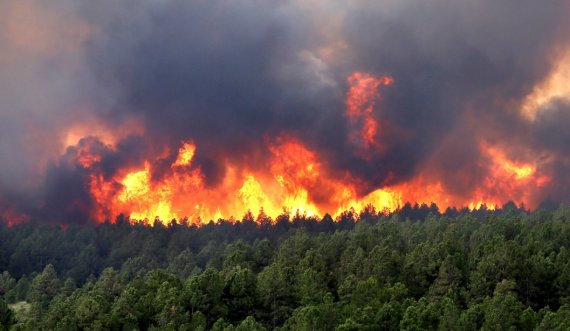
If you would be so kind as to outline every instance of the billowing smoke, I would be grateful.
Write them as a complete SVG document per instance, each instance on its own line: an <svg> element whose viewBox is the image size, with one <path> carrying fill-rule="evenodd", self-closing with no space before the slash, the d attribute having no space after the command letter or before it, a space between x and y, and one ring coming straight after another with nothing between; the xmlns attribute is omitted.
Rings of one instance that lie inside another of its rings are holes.
<svg viewBox="0 0 570 331"><path fill-rule="evenodd" d="M377 190L400 190L404 200L431 200L448 205L514 200L535 207L545 198L570 203L570 89L559 88L570 81L549 79L559 74L570 48L570 7L567 1L420 1L416 0L358 1L157 0L131 1L24 0L0 2L0 216L16 220L26 218L52 222L84 222L112 218L117 211L129 213L128 208L117 210L108 199L126 194L124 178L131 172L149 168L149 182L167 181L194 170L193 184L179 192L208 191L207 199L221 200L215 192L237 188L245 200L244 187L264 186L263 173L319 211L332 213L352 199L369 196ZM173 167L184 141L196 146L191 167ZM357 120L351 119L346 110L351 96L363 107ZM345 200L335 192L349 184L355 191ZM365 99L350 87L372 88ZM291 149L306 159L283 157L283 151ZM167 215L188 216L186 210L172 210ZM290 168L310 164L309 170L290 172ZM255 206L269 202L258 196ZM417 194L416 186L430 187ZM190 200L199 193L188 193L185 199Z"/></svg>

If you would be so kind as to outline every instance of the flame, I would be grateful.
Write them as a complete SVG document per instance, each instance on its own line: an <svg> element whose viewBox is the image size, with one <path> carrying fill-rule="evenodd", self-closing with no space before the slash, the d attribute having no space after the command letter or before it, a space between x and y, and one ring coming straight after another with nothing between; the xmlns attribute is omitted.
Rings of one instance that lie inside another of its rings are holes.
<svg viewBox="0 0 570 331"><path fill-rule="evenodd" d="M338 207L333 215L338 215L347 210L352 208L357 211L364 210L368 205L372 205L377 209L383 211L394 211L404 204L402 198L400 191L389 189L378 189L361 198L358 197L354 188L349 186L342 189L336 199L338 203Z"/></svg>
<svg viewBox="0 0 570 331"><path fill-rule="evenodd" d="M500 147L484 143L479 144L481 151L486 158L487 176L481 180L482 184L467 196L450 193L440 179L429 174L419 174L410 180L387 187L380 187L363 196L357 195L358 181L348 175L338 179L320 160L318 153L310 149L295 137L283 135L267 147L271 155L264 171L238 168L230 163L226 164L225 178L222 183L214 187L207 187L200 167L191 163L200 146L190 142L183 142L178 150L177 158L160 178L153 179L152 160L147 160L142 168L126 171L111 179L106 179L100 175L92 176L91 191L95 201L102 207L95 214L99 219L126 212L133 220L144 220L151 222L187 218L194 222L199 222L242 215L247 211L254 213L262 211L272 219L284 212L303 214L307 216L322 216L326 211L336 216L351 208L357 211L364 210L369 204L381 211L395 211L409 201L425 204L435 203L441 208L456 206L465 206L471 209L494 209L511 199L527 203L533 200L528 191L529 186L539 187L550 180L548 176L538 174L538 164L512 160ZM97 158L87 159L97 163ZM78 162L86 163L81 157Z"/></svg>
<svg viewBox="0 0 570 331"><path fill-rule="evenodd" d="M196 146L192 143L187 142L183 142L183 146L179 149L178 156L173 166L185 166L190 165L194 156L196 148Z"/></svg>
<svg viewBox="0 0 570 331"><path fill-rule="evenodd" d="M130 171L107 181L101 176L92 176L91 191L98 205L109 206L108 210L102 209L95 213L98 217L122 213L127 213L133 219L146 220L153 222L159 219L165 221L187 217L194 221L215 219L243 214L247 210L257 212L261 210L273 217L284 211L312 216L316 216L322 214L309 193L319 184L321 164L317 160L317 155L293 138L283 137L269 148L273 156L269 165L271 176L261 175L247 169L237 174L232 165L227 165L226 177L220 187L206 188L200 167L193 167L191 162L197 147L194 143L184 142L178 151L177 157L170 167L170 171L161 178L153 181L151 162L147 161L143 168ZM93 158L92 163L96 163L99 158ZM85 163L81 157L78 162Z"/></svg>
<svg viewBox="0 0 570 331"><path fill-rule="evenodd" d="M272 202L263 190L261 183L251 174L245 174L243 184L239 189L239 193L238 194L246 210L254 211L258 211L262 209L268 210L272 213L274 213L276 209ZM222 216L220 211L220 217Z"/></svg>
<svg viewBox="0 0 570 331"><path fill-rule="evenodd" d="M151 186L151 177L149 164L147 162L144 169L127 174L121 181L123 188L117 198L119 202L130 205L131 209L130 217L136 219L154 218L156 217L161 219L167 221L178 216L173 213L169 195L170 191L160 187L155 188Z"/></svg>
<svg viewBox="0 0 570 331"><path fill-rule="evenodd" d="M77 155L77 160L80 165L84 168L88 168L87 169L91 168L96 164L102 161L102 156L96 153L92 152L89 148L89 146L82 146L78 148Z"/></svg>
<svg viewBox="0 0 570 331"><path fill-rule="evenodd" d="M518 163L508 159L504 153L495 147L491 147L486 145L487 144L482 144L481 148L492 160L495 172L503 172L507 176L514 176L514 180L521 180L529 177L535 173L536 167L531 164Z"/></svg>
<svg viewBox="0 0 570 331"><path fill-rule="evenodd" d="M378 122L373 113L376 103L380 98L379 87L392 85L394 81L392 77L388 76L376 77L368 73L360 72L355 72L346 79L350 87L347 93L346 104L346 114L350 123L357 128L352 138L353 142L358 146L362 146L366 149L377 144L376 139L378 135Z"/></svg>
<svg viewBox="0 0 570 331"><path fill-rule="evenodd" d="M145 219L159 219L164 221L168 221L174 219L179 219L185 215L179 212L189 212L175 208L176 198L177 194L183 194L188 191L192 187L200 187L202 183L199 173L195 171L182 176L175 172L172 177L156 182L152 182L151 168L149 163L147 162L142 170L137 170L126 174L119 182L122 188L114 200L118 208L129 211L130 218L142 220ZM199 205L195 205L194 208L199 210Z"/></svg>
<svg viewBox="0 0 570 331"><path fill-rule="evenodd" d="M89 172L89 187L96 208L91 215L96 220L112 219L123 212L133 220L143 220L150 222L187 219L198 224L222 218L228 219L242 215L249 211L253 214L261 212L273 219L284 212L319 217L330 212L334 218L350 208L360 212L370 205L381 211L395 211L408 202L427 204L436 203L439 208L459 207L495 209L510 199L530 205L537 202L532 192L550 182L550 177L542 170L539 159L516 160L511 158L504 147L483 141L479 145L482 157L480 167L483 178L478 179L479 185L470 192L453 192L445 181L444 174L431 173L428 167L419 170L411 178L385 186L379 186L364 195L359 194L364 179L355 178L349 173L341 173L329 168L321 154L293 135L284 132L277 137L267 140L265 146L268 157L256 168L226 160L218 165L223 168L223 178L214 185L207 184L206 177L195 157L200 151L200 146L192 140L182 141L174 156L169 149L148 158L141 164L118 170L111 175L104 175L98 165L104 160L97 147L85 142L74 147L77 164ZM393 85L394 79L388 76L377 77L368 73L356 72L348 77L349 88L346 97L346 116L355 129L352 139L358 150L369 152L370 148L381 149L382 123L378 121L382 114L376 114L380 87ZM108 150L113 150L116 142L112 137L102 142ZM165 160L174 160L165 165Z"/></svg>

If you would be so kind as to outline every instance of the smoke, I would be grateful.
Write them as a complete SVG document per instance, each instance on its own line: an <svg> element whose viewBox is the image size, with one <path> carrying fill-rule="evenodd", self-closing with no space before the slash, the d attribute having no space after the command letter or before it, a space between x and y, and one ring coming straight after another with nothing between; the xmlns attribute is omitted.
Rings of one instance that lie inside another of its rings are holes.
<svg viewBox="0 0 570 331"><path fill-rule="evenodd" d="M202 169L207 187L219 185L226 175L226 161L250 169L264 169L271 153L267 146L284 134L295 136L316 152L334 175L342 179L347 173L359 183L360 195L387 185L397 185L425 173L441 182L447 192L466 197L489 175L480 141L501 146L513 160L538 163L538 170L557 179L534 192L533 200L549 197L570 202L568 127L570 123L568 99L559 98L540 109L532 122L519 113L525 98L551 74L561 51L568 49L569 7L566 1L428 1L256 1L199 0L93 1L58 0L54 1L25 0L0 4L0 198L21 212L56 222L84 222L96 202L89 193L89 174L94 170L81 165L80 150L87 148L100 157L96 172L109 179L120 169L139 166L146 160L153 162L153 179L159 179L175 158L180 141L194 141L198 147L194 163ZM379 123L378 148L359 151L350 138L352 129L345 116L346 77L357 71L394 77L394 84L383 88L373 114Z"/></svg>

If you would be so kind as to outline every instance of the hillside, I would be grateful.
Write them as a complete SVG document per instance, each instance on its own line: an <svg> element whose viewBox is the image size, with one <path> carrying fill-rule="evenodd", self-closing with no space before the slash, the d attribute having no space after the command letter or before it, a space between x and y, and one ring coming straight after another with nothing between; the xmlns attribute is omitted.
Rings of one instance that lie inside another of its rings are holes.
<svg viewBox="0 0 570 331"><path fill-rule="evenodd" d="M334 330L450 330L501 329L534 330L567 329L570 325L570 209L562 206L554 211L543 210L531 212L506 206L502 210L457 213L453 216L431 212L421 214L417 208L392 214L376 213L372 208L357 216L349 212L335 220L283 215L276 221L246 215L244 220L233 223L223 221L199 227L176 223L152 226L123 222L65 229L27 224L0 227L1 259L0 293L4 301L20 307L10 322L16 329L33 330L150 330Z"/></svg>

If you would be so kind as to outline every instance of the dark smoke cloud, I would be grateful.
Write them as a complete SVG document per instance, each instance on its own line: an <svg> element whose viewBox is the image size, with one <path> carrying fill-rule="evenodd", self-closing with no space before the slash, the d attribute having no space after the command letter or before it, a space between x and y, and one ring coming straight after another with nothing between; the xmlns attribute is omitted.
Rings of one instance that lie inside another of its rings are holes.
<svg viewBox="0 0 570 331"><path fill-rule="evenodd" d="M392 163L391 168L405 177L412 174L435 153L439 159L437 169L445 171L446 186L469 192L475 183L462 183L459 177L477 181L484 175L475 160L480 159L476 138L492 136L485 129L490 126L510 136L528 135L517 122L521 120L510 104L515 100L520 100L531 91L533 86L548 74L551 66L549 59L553 48L569 42L564 34L569 24L567 6L560 1L547 3L502 1L461 2L443 0L421 3L414 1L392 2L388 6L383 1L357 8L350 12L349 20L356 23L347 26L347 34L355 51L355 69L364 68L382 73L388 72L396 78L395 86L385 92L384 110L391 122L414 134L409 140L390 142L401 153L391 153L371 163L367 176L383 175L377 172L375 163ZM480 176L463 176L465 172Z"/></svg>
<svg viewBox="0 0 570 331"><path fill-rule="evenodd" d="M533 131L534 142L537 148L549 150L557 154L568 157L570 137L570 99L554 99L539 112L533 127Z"/></svg>
<svg viewBox="0 0 570 331"><path fill-rule="evenodd" d="M568 176L570 165L570 129L570 99L554 99L540 111L532 128L531 128L536 150L545 152L546 168L553 173L555 180L549 188L547 194L551 197L567 202L570 200L570 176ZM549 160L550 155L555 155L555 160Z"/></svg>
<svg viewBox="0 0 570 331"><path fill-rule="evenodd" d="M427 166L453 192L466 195L485 174L477 144L481 138L499 140L508 147L524 144L539 152L547 150L556 157L546 164L568 188L568 102L555 102L531 124L520 117L516 106L550 73L555 52L567 47L570 11L566 1L415 1L246 1L204 0L89 1L61 0L50 2L29 0L0 3L0 111L0 196L15 197L23 211L35 210L37 215L54 215L53 220L72 221L82 220L93 203L87 192L85 170L77 166L77 149L65 149L63 131L77 122L105 123L108 129L119 131L130 117L140 119L146 134L124 134L113 151L96 137L82 140L77 147L97 148L103 159L99 171L109 177L119 168L134 166L170 146L171 155L152 164L157 179L170 164L181 141L193 140L198 146L196 159L206 176L206 185L216 185L224 176L223 162L226 158L248 167L265 167L266 144L285 132L297 137L316 150L340 177L348 171L363 183L361 192L408 179ZM367 159L353 149L345 113L346 76L355 71L394 76L395 84L384 88L376 115L388 134L383 137L383 151L369 151ZM546 193L568 202L568 190L561 185Z"/></svg>

